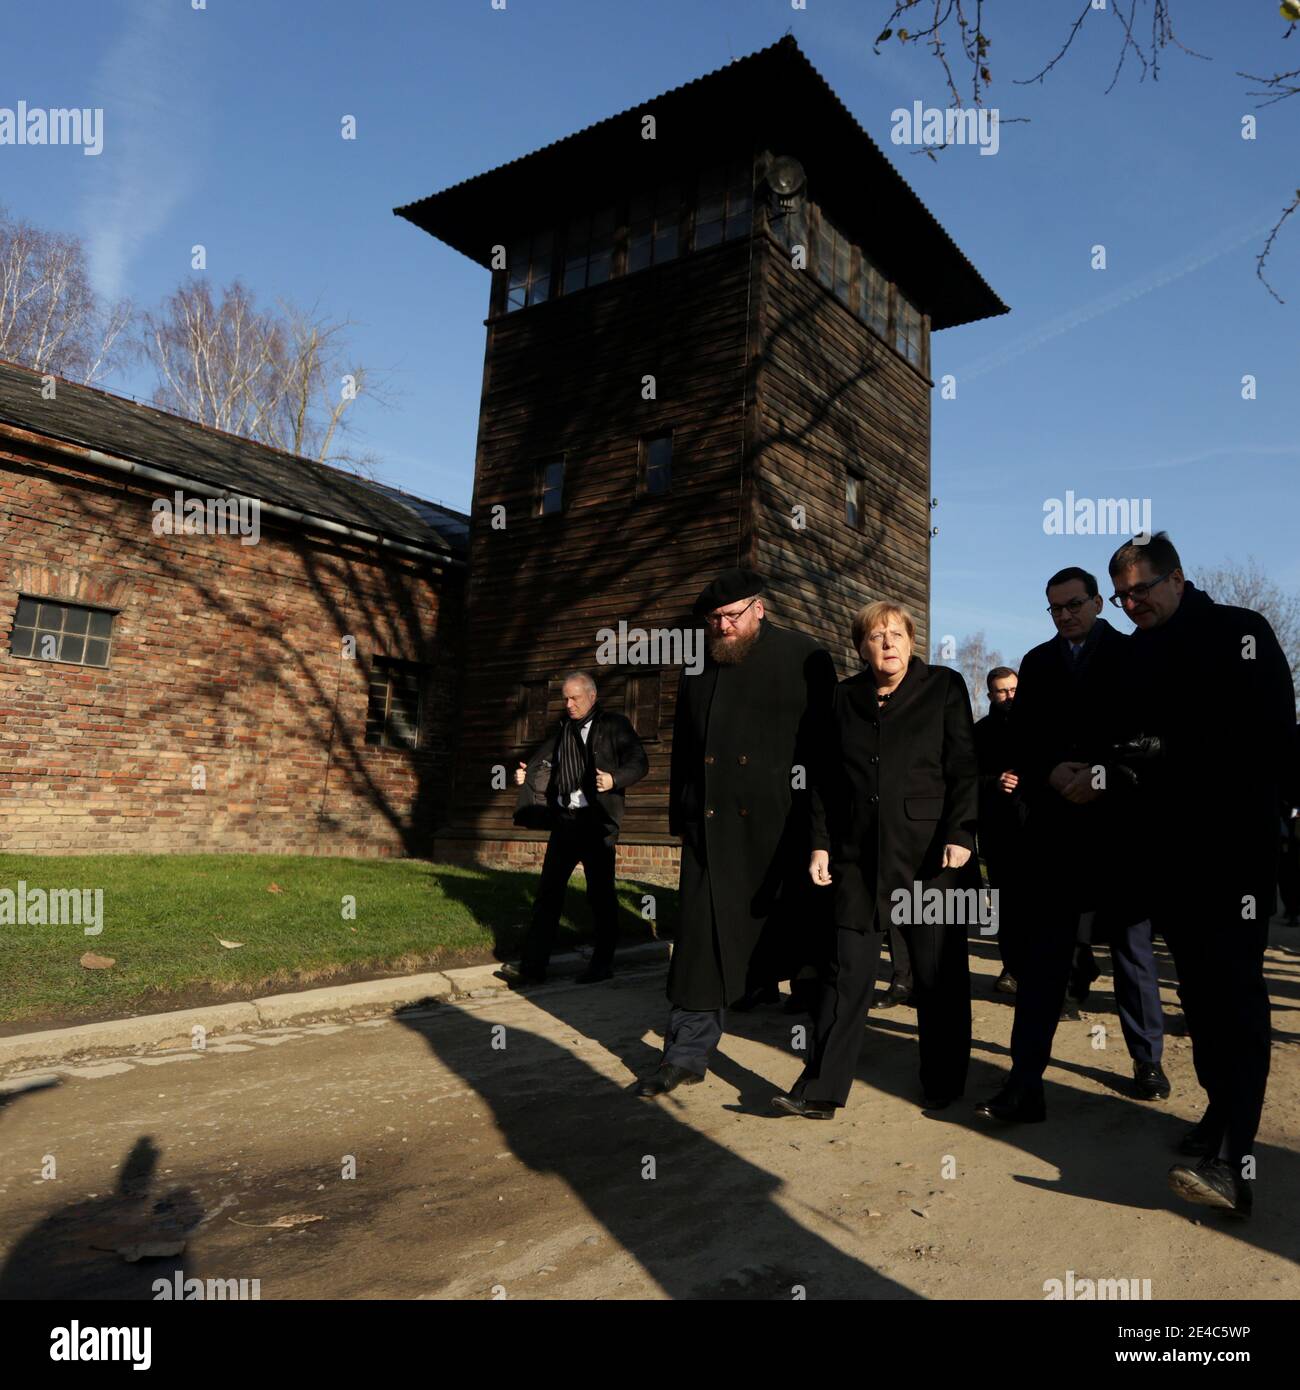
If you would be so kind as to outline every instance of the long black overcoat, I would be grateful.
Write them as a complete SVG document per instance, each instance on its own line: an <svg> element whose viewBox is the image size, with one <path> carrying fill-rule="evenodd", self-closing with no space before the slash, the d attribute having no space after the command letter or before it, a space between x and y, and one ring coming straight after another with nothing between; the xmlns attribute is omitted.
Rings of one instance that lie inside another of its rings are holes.
<svg viewBox="0 0 1300 1390"><path fill-rule="evenodd" d="M1132 635L1144 732L1158 734L1164 754L1150 767L1142 822L1126 840L1127 852L1153 882L1160 906L1225 930L1242 922L1249 897L1256 921L1267 921L1276 899L1279 807L1286 802L1295 749L1295 691L1287 660L1267 619L1252 610L1215 603L1205 592L1188 582L1178 609L1163 626Z"/></svg>
<svg viewBox="0 0 1300 1390"><path fill-rule="evenodd" d="M829 850L836 925L863 931L888 929L895 890L978 887L978 869L974 854L978 807L978 772L969 695L959 672L912 657L907 672L882 713L877 707L875 678L868 669L841 682L836 688L828 738L824 741L811 795L812 848ZM950 843L973 851L963 870L942 870L943 848Z"/></svg>
<svg viewBox="0 0 1300 1390"><path fill-rule="evenodd" d="M680 916L668 981L668 997L677 1007L694 1010L721 1009L744 995L751 954L790 885L807 872L807 789L813 740L828 711L837 675L830 655L809 636L762 621L757 642L739 665L720 665L708 658L698 676L683 672L679 684L672 747L669 830L681 837Z"/></svg>

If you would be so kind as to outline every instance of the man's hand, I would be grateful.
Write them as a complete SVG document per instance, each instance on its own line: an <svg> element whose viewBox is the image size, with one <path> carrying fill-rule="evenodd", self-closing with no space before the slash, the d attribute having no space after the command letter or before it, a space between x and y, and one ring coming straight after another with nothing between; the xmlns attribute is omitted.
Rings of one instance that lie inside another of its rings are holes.
<svg viewBox="0 0 1300 1390"><path fill-rule="evenodd" d="M952 844L946 844L944 850L942 868L960 869L971 859L971 850L963 846Z"/></svg>
<svg viewBox="0 0 1300 1390"><path fill-rule="evenodd" d="M520 761L514 774L514 780L516 785L521 785L524 783L526 774L526 763Z"/></svg>
<svg viewBox="0 0 1300 1390"><path fill-rule="evenodd" d="M1064 762L1055 768L1049 778L1049 784L1066 800L1072 804L1081 805L1090 803L1102 795L1102 789L1093 786L1094 770L1090 764L1075 762Z"/></svg>
<svg viewBox="0 0 1300 1390"><path fill-rule="evenodd" d="M998 779L999 786L1003 792L1009 794L1015 791L1019 783L1019 775L1010 769L1001 773Z"/></svg>
<svg viewBox="0 0 1300 1390"><path fill-rule="evenodd" d="M597 768L596 775L596 786L598 791L603 793L611 790L614 785L613 775Z"/></svg>
<svg viewBox="0 0 1300 1390"><path fill-rule="evenodd" d="M1073 784L1079 773L1088 770L1088 765L1080 762L1063 762L1055 767L1049 776L1049 785L1061 795L1066 797L1068 788Z"/></svg>
<svg viewBox="0 0 1300 1390"><path fill-rule="evenodd" d="M829 870L829 855L827 850L812 850L809 867L810 878L816 886L824 886L831 883L831 876Z"/></svg>

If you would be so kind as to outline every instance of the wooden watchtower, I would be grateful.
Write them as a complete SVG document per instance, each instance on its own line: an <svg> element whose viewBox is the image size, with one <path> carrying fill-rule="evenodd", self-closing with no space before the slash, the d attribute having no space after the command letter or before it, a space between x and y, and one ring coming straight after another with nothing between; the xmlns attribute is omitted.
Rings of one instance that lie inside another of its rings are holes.
<svg viewBox="0 0 1300 1390"><path fill-rule="evenodd" d="M472 509L464 699L450 836L474 841L474 857L499 858L488 846L529 838L511 827L514 791L493 789L491 770L512 760L561 714L558 678L570 667L593 668L604 701L627 712L645 740L653 772L631 795L622 840L628 869L668 856L665 809L676 669L594 666L600 629L684 625L694 595L718 570L741 563L768 576L772 620L817 635L846 673L858 667L849 643L850 614L865 601L888 594L908 603L928 643L931 333L1007 310L789 36L763 50L504 165L395 211L492 272Z"/></svg>

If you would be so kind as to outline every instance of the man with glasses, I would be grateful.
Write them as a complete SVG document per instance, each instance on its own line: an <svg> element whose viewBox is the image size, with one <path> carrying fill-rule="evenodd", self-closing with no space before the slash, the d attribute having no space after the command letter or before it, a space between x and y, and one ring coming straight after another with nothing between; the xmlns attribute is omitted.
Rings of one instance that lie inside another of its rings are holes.
<svg viewBox="0 0 1300 1390"><path fill-rule="evenodd" d="M1019 964L1016 954L1024 915L1018 888L1024 806L1020 796L1014 744L1013 712L1019 674L1011 667L997 666L988 671L986 680L990 711L974 725L975 746L979 767L979 806L978 845L987 873L989 887L998 891L998 944L1003 969L993 988L1000 993L1014 994Z"/></svg>
<svg viewBox="0 0 1300 1390"><path fill-rule="evenodd" d="M1103 605L1094 576L1072 566L1053 575L1047 585L1048 609L1058 636L1028 652L1021 664L1013 714L1019 785L1026 809L1023 891L1035 921L1024 932L1011 1047L1013 1066L1005 1087L975 1113L1002 1121L1037 1121L1045 1118L1043 1078L1066 993L1077 942L1104 935L1111 949L1115 994L1124 1038L1133 1062L1136 1095L1144 1100L1166 1099L1171 1090L1162 1068L1163 1022L1150 921L1125 859L1119 832L1131 816L1132 780L1116 764L1114 749L1132 738L1130 641L1099 617Z"/></svg>
<svg viewBox="0 0 1300 1390"><path fill-rule="evenodd" d="M752 994L754 956L770 944L772 932L796 925L813 935L804 907L808 855L807 776L815 739L824 734L837 674L829 654L808 636L767 621L762 579L752 571L732 568L703 589L692 611L707 624L707 657L698 676L684 670L679 683L672 744L669 829L681 838L680 914L668 982L671 1009L660 1066L637 1084L636 1094L649 1097L702 1081L724 1029L725 1009ZM778 967L771 955L760 971L769 980L790 977L793 962Z"/></svg>
<svg viewBox="0 0 1300 1390"><path fill-rule="evenodd" d="M1132 620L1139 711L1148 759L1139 775L1145 790L1141 815L1125 816L1114 843L1150 880L1155 926L1173 953L1198 1081L1209 1099L1201 1120L1182 1138L1178 1151L1200 1161L1173 1165L1169 1183L1178 1196L1243 1217L1250 1214L1256 1161L1253 1149L1262 1111L1270 1059L1270 1013L1262 961L1276 898L1279 809L1286 796L1295 725L1295 691L1286 659L1268 622L1252 610L1220 605L1184 577L1178 553L1165 532L1120 546L1109 562L1114 602Z"/></svg>

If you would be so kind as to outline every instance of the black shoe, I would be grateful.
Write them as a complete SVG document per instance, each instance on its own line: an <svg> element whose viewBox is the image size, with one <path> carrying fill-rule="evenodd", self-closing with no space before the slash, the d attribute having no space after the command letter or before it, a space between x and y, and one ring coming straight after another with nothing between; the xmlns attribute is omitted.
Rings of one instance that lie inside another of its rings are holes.
<svg viewBox="0 0 1300 1390"><path fill-rule="evenodd" d="M1030 1091L1017 1082L1008 1082L993 1098L976 1106L975 1113L978 1117L995 1119L1007 1123L1031 1123L1045 1121L1045 1104L1042 1090Z"/></svg>
<svg viewBox="0 0 1300 1390"><path fill-rule="evenodd" d="M1153 1063L1134 1063L1134 1071L1135 1085L1138 1098L1145 1100L1158 1100L1167 1099L1171 1093L1171 1084L1159 1064Z"/></svg>
<svg viewBox="0 0 1300 1390"><path fill-rule="evenodd" d="M933 1098L927 1096L923 1098L923 1111L941 1111L948 1108L961 1097L959 1095Z"/></svg>
<svg viewBox="0 0 1300 1390"><path fill-rule="evenodd" d="M1008 972L1004 970L1000 975L994 986L995 993L1015 994L1017 989L1016 979Z"/></svg>
<svg viewBox="0 0 1300 1390"><path fill-rule="evenodd" d="M545 971L537 971L512 963L508 963L493 972L495 977L502 979L513 989L544 982L546 978Z"/></svg>
<svg viewBox="0 0 1300 1390"><path fill-rule="evenodd" d="M791 1095L779 1094L771 1099L771 1108L780 1114L791 1115L812 1119L827 1120L834 1118L835 1108L827 1102L809 1101Z"/></svg>
<svg viewBox="0 0 1300 1390"><path fill-rule="evenodd" d="M1178 1153L1188 1156L1202 1158L1217 1155L1222 1136L1222 1131L1209 1126L1204 1116L1201 1121L1186 1131L1175 1146Z"/></svg>
<svg viewBox="0 0 1300 1390"><path fill-rule="evenodd" d="M876 1007L880 1009L888 1008L900 1005L908 1005L911 1001L911 991L892 985L877 1000Z"/></svg>
<svg viewBox="0 0 1300 1390"><path fill-rule="evenodd" d="M1216 1157L1206 1157L1194 1166L1176 1163L1168 1172L1169 1186L1176 1195L1188 1201L1226 1211L1241 1219L1251 1215L1253 1196L1249 1183L1239 1177L1228 1162Z"/></svg>
<svg viewBox="0 0 1300 1390"><path fill-rule="evenodd" d="M592 964L575 978L577 983L588 984L604 981L612 978L614 973L611 967Z"/></svg>
<svg viewBox="0 0 1300 1390"><path fill-rule="evenodd" d="M661 1064L655 1073L639 1080L634 1090L634 1094L641 1097L653 1097L668 1093L681 1085L693 1085L704 1081L704 1075L672 1064Z"/></svg>
<svg viewBox="0 0 1300 1390"><path fill-rule="evenodd" d="M742 997L730 1006L734 1010L740 1012L747 1012L761 1004L777 1003L781 1001L781 994L778 984L767 984L759 986L747 991Z"/></svg>

